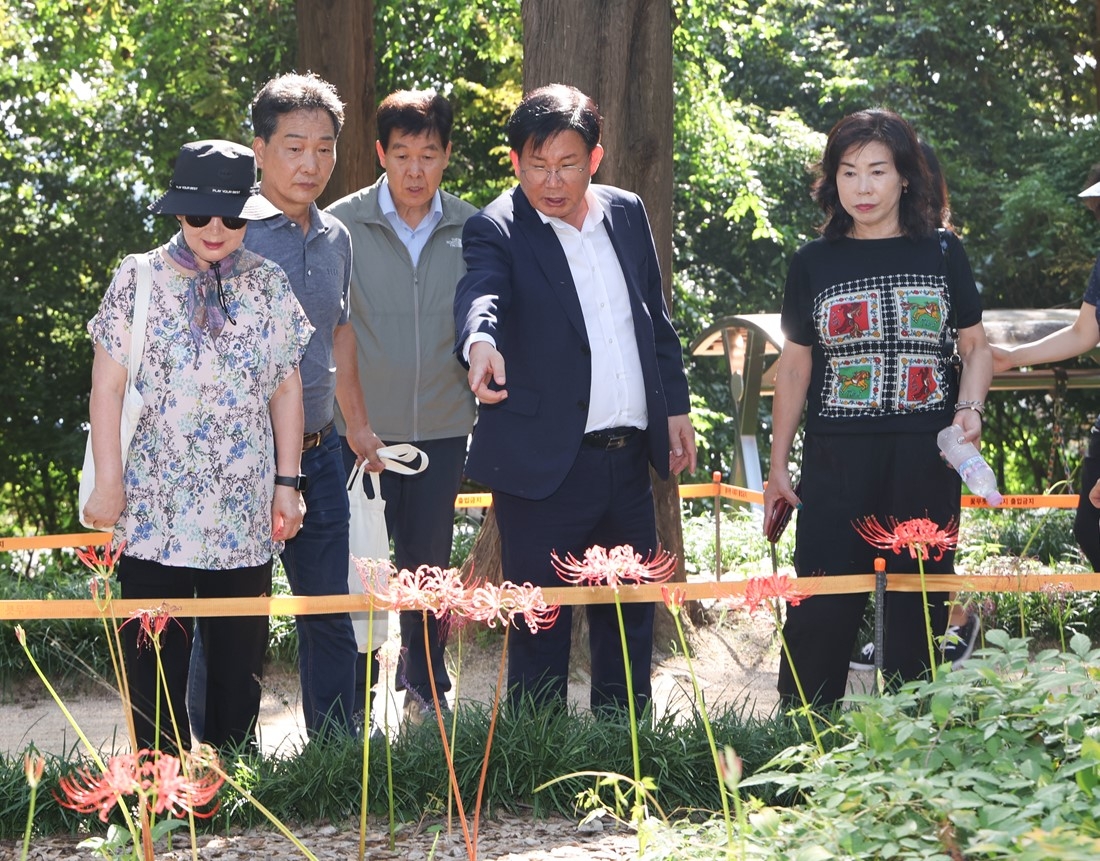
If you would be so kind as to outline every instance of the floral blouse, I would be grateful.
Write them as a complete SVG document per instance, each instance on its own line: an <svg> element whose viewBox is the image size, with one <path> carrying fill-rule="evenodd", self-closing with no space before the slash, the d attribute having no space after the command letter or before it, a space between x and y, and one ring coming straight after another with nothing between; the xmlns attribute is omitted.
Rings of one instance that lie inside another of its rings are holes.
<svg viewBox="0 0 1100 861"><path fill-rule="evenodd" d="M191 332L186 302L195 275L169 258L166 245L151 252L152 290L143 356L136 384L145 402L124 469L125 508L116 529L116 541L125 539L128 556L174 566L213 570L256 566L269 560L274 553L271 512L275 463L269 400L282 383L296 368L313 331L280 267L246 250L235 251L230 271L223 265L222 282L230 320L216 338L207 333L196 343ZM131 256L121 264L88 328L93 339L124 367L128 364L136 282L136 263Z"/></svg>

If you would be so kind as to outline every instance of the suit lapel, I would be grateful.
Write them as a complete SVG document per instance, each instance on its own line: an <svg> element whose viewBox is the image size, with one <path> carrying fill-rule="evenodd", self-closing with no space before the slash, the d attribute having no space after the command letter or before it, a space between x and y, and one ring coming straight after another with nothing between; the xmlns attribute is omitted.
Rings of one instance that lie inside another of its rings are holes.
<svg viewBox="0 0 1100 861"><path fill-rule="evenodd" d="M629 216L626 207L616 200L602 196L601 201L605 209L605 224L624 276L631 307L634 328L640 355L644 357L653 341L652 327L645 303L644 284L640 283L634 275L636 268L630 265L630 257L634 250L626 245L632 238Z"/></svg>
<svg viewBox="0 0 1100 861"><path fill-rule="evenodd" d="M551 290L560 303L567 317L587 344L587 333L575 284L566 258L552 226L544 223L527 199L521 188L514 189L514 210L516 214L516 227L522 231L531 250L535 262L542 271Z"/></svg>

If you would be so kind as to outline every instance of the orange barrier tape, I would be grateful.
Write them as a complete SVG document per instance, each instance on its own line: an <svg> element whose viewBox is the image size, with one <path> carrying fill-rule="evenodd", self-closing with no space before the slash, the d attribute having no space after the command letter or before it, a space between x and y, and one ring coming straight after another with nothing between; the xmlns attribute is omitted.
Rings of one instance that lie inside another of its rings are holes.
<svg viewBox="0 0 1100 861"><path fill-rule="evenodd" d="M14 537L0 537L0 552L7 552L21 550L54 549L70 547L100 546L107 544L111 537L111 533L103 532L87 532L57 535Z"/></svg>
<svg viewBox="0 0 1100 861"><path fill-rule="evenodd" d="M456 508L476 508L480 507L485 508L490 507L492 502L492 497L490 493L466 493L457 495L455 505Z"/></svg>
<svg viewBox="0 0 1100 861"><path fill-rule="evenodd" d="M681 499L692 498L712 498L721 493L722 484L709 483L707 484L686 484L678 485L678 491Z"/></svg>
<svg viewBox="0 0 1100 861"><path fill-rule="evenodd" d="M199 616L233 616L286 615L360 611L370 607L370 601L363 595L335 595L331 596L287 596L239 598L169 599L152 605L148 600L114 599L104 611L93 600L0 600L0 620L29 619L97 618L103 615L124 618L139 610L167 605L174 615ZM928 591L1005 592L1035 592L1055 589L1069 591L1100 590L1100 572L1065 574L979 575L928 574L925 578ZM734 598L744 594L747 580L656 584L620 587L618 596L623 603L662 602L664 589L682 590L688 600ZM874 591L875 574L854 574L825 577L791 578L791 587L806 595L842 594ZM576 606L615 602L614 590L610 587L578 587L565 586L543 589L546 603ZM887 574L887 591L918 592L922 589L917 574Z"/></svg>
<svg viewBox="0 0 1100 861"><path fill-rule="evenodd" d="M99 532L47 536L0 537L0 552L105 545L110 538L110 533ZM683 499L690 498L708 498L717 495L722 498L763 505L763 492L731 485L711 482L707 483L678 485L679 496ZM1025 494L1021 495L1006 495L1000 508L1077 508L1078 494ZM456 496L455 508L487 508L491 506L492 498L490 493L465 493ZM989 507L982 497L974 495L963 495L960 500L963 507L978 508Z"/></svg>
<svg viewBox="0 0 1100 861"><path fill-rule="evenodd" d="M721 497L735 500L759 504L763 504L763 492L729 485L721 485Z"/></svg>
<svg viewBox="0 0 1100 861"><path fill-rule="evenodd" d="M997 507L1001 509L1034 508L1048 508L1077 509L1079 498L1078 494L1050 494L1022 495L1006 494L1002 505ZM976 508L990 508L987 502L980 496L964 494L961 498L962 506Z"/></svg>

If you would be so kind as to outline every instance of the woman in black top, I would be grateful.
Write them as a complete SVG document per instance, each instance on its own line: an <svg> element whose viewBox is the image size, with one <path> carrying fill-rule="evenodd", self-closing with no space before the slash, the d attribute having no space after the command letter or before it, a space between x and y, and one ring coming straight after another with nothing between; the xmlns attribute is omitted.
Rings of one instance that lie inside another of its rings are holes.
<svg viewBox="0 0 1100 861"><path fill-rule="evenodd" d="M801 506L796 528L795 567L800 577L871 572L877 551L856 533L853 523L858 517L929 518L943 528L960 514L960 478L940 459L935 435L952 422L969 442L980 439L983 405L992 375L991 353L981 321L981 304L965 252L953 233L941 234L928 168L913 130L899 115L876 108L846 116L830 132L813 192L826 215L820 237L795 252L788 275L782 313L785 343L777 371L773 413L772 461L765 496L765 528L780 497ZM827 707L845 695L849 659L868 596L820 595L788 608L784 634L806 696ZM886 596L884 670L892 682L920 677L929 668L920 592L891 592ZM794 493L787 465L803 408L806 412L800 496ZM947 618L946 592L928 595L935 636L944 632ZM779 671L779 692L784 702L798 702L798 693L785 655ZM945 359L946 329L957 326L962 375ZM917 563L907 555L888 554L887 570L892 573L917 572ZM925 563L926 572L952 572L953 552Z"/></svg>

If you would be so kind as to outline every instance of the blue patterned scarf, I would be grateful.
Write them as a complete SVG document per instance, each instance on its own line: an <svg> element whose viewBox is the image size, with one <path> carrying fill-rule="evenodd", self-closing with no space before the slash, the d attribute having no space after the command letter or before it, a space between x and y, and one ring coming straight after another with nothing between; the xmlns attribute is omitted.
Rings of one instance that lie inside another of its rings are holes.
<svg viewBox="0 0 1100 861"><path fill-rule="evenodd" d="M211 263L207 269L200 268L197 256L187 244L181 230L167 244L168 255L180 266L193 274L188 280L188 290L186 298L186 308L192 340L195 347L195 364L197 368L204 332L209 332L212 341L216 343L227 322L235 326L235 320L229 311L229 302L224 289L223 281L231 279L254 267L255 262L251 255L246 255L242 245L218 262Z"/></svg>

